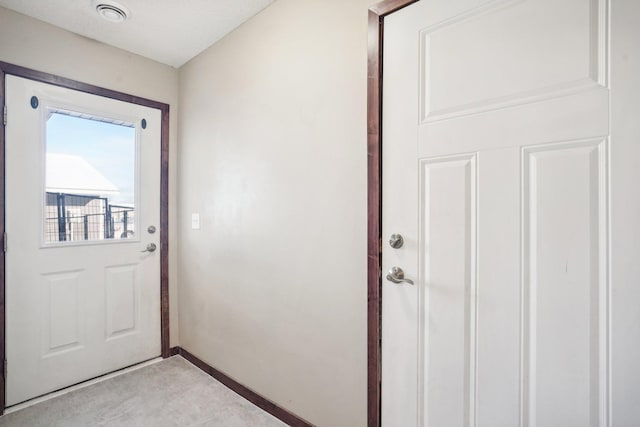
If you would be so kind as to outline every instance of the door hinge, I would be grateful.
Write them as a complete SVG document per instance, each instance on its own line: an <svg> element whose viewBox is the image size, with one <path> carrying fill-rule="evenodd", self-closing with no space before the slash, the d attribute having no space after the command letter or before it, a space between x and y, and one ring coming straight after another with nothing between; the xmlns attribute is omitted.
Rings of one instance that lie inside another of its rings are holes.
<svg viewBox="0 0 640 427"><path fill-rule="evenodd" d="M6 381L7 375L7 365L8 367L7 358L6 360L5 358L4 363L3 377Z"/></svg>
<svg viewBox="0 0 640 427"><path fill-rule="evenodd" d="M7 107L6 103L3 107L3 123L6 127L7 123Z"/></svg>
<svg viewBox="0 0 640 427"><path fill-rule="evenodd" d="M3 249L6 254L7 250L7 243L8 237L7 239L7 234L8 233L4 232L3 237Z"/></svg>

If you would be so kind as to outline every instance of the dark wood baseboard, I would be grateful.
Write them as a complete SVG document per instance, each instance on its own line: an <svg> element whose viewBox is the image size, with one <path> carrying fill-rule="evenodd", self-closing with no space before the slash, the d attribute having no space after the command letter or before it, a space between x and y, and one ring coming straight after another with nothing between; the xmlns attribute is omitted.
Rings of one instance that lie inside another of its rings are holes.
<svg viewBox="0 0 640 427"><path fill-rule="evenodd" d="M179 355L217 380L233 391L260 408L292 427L313 427L313 425L294 414L281 407L234 380L222 372L214 368L208 364L181 347L171 347L170 355Z"/></svg>

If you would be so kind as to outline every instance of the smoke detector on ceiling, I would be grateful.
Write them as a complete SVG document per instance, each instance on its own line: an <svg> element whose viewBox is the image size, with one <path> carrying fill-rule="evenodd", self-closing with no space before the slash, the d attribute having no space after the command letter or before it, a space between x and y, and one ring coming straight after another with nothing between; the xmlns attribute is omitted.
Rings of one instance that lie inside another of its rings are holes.
<svg viewBox="0 0 640 427"><path fill-rule="evenodd" d="M113 1L106 1L98 0L93 2L95 7L96 12L104 19L110 22L114 22L118 23L123 22L128 18L129 14L128 10L120 4Z"/></svg>

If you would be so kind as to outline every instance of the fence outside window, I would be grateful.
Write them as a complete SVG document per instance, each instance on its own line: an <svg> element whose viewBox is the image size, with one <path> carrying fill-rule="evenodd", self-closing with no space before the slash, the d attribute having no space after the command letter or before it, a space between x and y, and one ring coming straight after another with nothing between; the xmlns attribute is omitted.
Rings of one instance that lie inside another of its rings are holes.
<svg viewBox="0 0 640 427"><path fill-rule="evenodd" d="M132 238L135 233L135 207L110 204L108 198L86 195L46 192L45 219L45 242L49 243L69 241L83 241Z"/></svg>

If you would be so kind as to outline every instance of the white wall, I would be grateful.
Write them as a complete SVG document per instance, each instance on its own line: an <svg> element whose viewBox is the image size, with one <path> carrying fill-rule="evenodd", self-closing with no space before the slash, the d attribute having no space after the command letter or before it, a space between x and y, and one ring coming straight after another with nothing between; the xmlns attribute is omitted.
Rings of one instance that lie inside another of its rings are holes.
<svg viewBox="0 0 640 427"><path fill-rule="evenodd" d="M367 9L372 0L280 0L180 69L180 140L178 205L179 261L179 306L181 346L271 400L319 426L362 426L366 424L366 95ZM191 213L201 214L201 230L191 230Z"/></svg>
<svg viewBox="0 0 640 427"><path fill-rule="evenodd" d="M170 270L171 336L170 341L172 346L178 345L177 286L176 194L176 161L178 81L178 73L176 69L66 31L42 22L0 7L0 61L22 66L107 88L170 104L170 227Z"/></svg>

